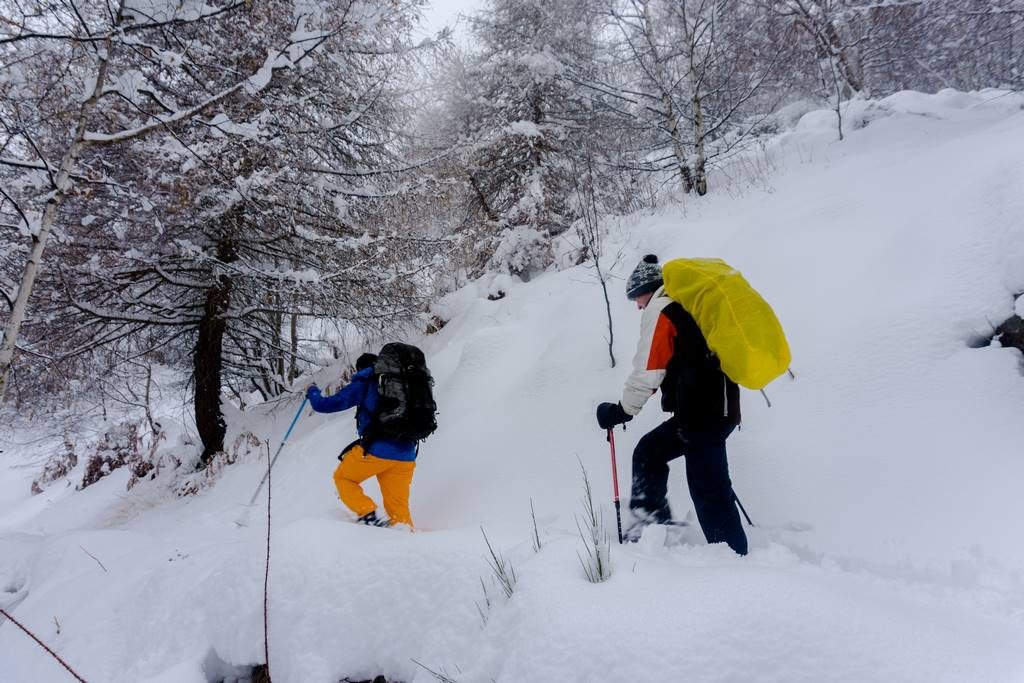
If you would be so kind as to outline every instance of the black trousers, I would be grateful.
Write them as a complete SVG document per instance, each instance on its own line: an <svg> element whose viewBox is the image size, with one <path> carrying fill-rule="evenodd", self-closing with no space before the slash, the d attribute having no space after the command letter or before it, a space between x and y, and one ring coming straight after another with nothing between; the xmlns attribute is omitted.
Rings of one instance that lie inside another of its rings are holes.
<svg viewBox="0 0 1024 683"><path fill-rule="evenodd" d="M686 474L689 490L701 528L708 543L726 542L737 554L745 555L748 549L746 537L736 504L728 469L725 441L733 429L682 434L677 427L675 420L670 419L657 427L640 439L633 453L633 474L630 507L639 517L650 516L654 522L666 522L672 519L667 496L669 462L681 456L685 456Z"/></svg>

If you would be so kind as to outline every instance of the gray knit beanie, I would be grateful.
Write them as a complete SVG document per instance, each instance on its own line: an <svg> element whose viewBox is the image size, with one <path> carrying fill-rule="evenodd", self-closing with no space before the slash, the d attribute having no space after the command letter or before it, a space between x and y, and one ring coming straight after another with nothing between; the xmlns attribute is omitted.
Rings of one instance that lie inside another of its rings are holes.
<svg viewBox="0 0 1024 683"><path fill-rule="evenodd" d="M645 256L632 272L627 280L626 295L630 300L634 300L645 294L656 291L663 283L662 272L656 255L650 254Z"/></svg>

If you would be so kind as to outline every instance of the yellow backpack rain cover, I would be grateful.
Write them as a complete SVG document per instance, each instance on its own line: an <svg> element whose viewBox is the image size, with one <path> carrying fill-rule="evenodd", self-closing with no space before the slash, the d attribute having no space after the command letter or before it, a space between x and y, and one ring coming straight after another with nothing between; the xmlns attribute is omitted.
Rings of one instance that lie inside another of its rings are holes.
<svg viewBox="0 0 1024 683"><path fill-rule="evenodd" d="M737 384L755 390L761 389L788 369L791 361L791 353L781 325L769 304L756 292L739 272L720 259L692 258L668 261L663 268L664 287L669 297L682 305L696 321L710 348L718 357L724 373Z"/></svg>

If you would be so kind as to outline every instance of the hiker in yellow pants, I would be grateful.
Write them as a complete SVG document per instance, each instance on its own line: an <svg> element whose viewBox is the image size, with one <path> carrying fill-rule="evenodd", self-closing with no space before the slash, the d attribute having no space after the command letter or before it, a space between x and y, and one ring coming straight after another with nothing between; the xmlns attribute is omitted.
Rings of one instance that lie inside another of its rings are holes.
<svg viewBox="0 0 1024 683"><path fill-rule="evenodd" d="M357 430L361 438L345 449L333 477L340 499L357 517L357 522L373 526L387 526L398 524L412 525L409 503L410 488L418 450L417 441L382 437L368 437L368 431L377 412L380 395L373 368L378 356L368 353L360 356L356 363L357 371L348 384L332 395L324 396L314 384L307 389L307 396L313 409L318 412L327 413L337 412L356 407ZM375 502L363 492L360 483L375 475L379 481L387 517L378 517Z"/></svg>
<svg viewBox="0 0 1024 683"><path fill-rule="evenodd" d="M333 476L340 500L360 518L375 512L376 503L362 491L360 484L370 477L376 476L382 493L384 507L391 524L408 524L411 528L413 524L409 508L409 493L415 467L415 461L404 461L381 458L366 453L361 444L357 443L343 454L341 462L335 470Z"/></svg>

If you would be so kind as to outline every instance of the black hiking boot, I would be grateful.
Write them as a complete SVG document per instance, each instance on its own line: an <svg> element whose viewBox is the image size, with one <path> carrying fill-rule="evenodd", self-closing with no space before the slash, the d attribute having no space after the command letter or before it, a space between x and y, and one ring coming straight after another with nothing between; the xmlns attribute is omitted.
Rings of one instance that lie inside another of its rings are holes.
<svg viewBox="0 0 1024 683"><path fill-rule="evenodd" d="M378 518L375 511L371 511L371 512L356 519L356 523L378 527L386 527L390 526L390 520Z"/></svg>

